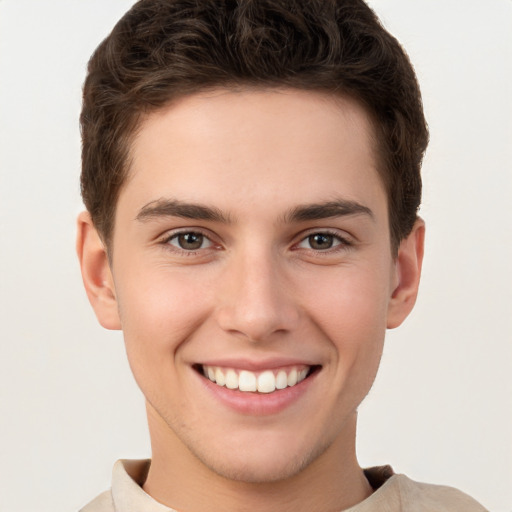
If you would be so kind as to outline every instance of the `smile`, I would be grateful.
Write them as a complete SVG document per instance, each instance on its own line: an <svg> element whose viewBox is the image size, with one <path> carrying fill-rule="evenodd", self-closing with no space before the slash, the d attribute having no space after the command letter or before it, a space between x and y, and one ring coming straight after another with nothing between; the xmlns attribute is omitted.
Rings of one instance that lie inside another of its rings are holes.
<svg viewBox="0 0 512 512"><path fill-rule="evenodd" d="M311 374L313 367L309 366L295 366L284 369L265 370L260 372L254 372L247 370L240 370L233 368L228 368L203 365L202 370L203 375L212 382L220 386L233 390L237 390L244 392L272 393L276 391L295 386Z"/></svg>

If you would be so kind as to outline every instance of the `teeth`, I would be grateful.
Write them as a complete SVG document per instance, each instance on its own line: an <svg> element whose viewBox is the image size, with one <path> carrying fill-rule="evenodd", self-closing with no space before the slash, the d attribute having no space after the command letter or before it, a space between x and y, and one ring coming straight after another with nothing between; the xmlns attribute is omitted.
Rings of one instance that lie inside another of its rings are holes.
<svg viewBox="0 0 512 512"><path fill-rule="evenodd" d="M225 384L225 378L224 374L220 368L216 368L215 371L215 382L220 386L224 386Z"/></svg>
<svg viewBox="0 0 512 512"><path fill-rule="evenodd" d="M251 372L243 370L239 375L239 390L247 392L253 392L257 390L257 379L255 374Z"/></svg>
<svg viewBox="0 0 512 512"><path fill-rule="evenodd" d="M272 371L265 371L259 375L257 381L258 382L257 387L258 392L263 393L269 393L274 392L276 388L275 377Z"/></svg>
<svg viewBox="0 0 512 512"><path fill-rule="evenodd" d="M309 368L300 367L300 369L293 367L286 371L283 368L275 373L271 370L266 370L258 374L247 370L240 370L238 373L235 369L218 367L202 366L203 374L211 381L221 386L225 386L229 389L237 389L244 392L272 393L272 392L294 386L305 379L308 373Z"/></svg>
<svg viewBox="0 0 512 512"><path fill-rule="evenodd" d="M239 380L238 376L234 370L231 369L227 371L226 375L225 384L227 388L232 389L237 389L239 386Z"/></svg>
<svg viewBox="0 0 512 512"><path fill-rule="evenodd" d="M288 385L287 379L287 375L285 371L281 370L282 371L279 371L276 377L276 383L275 385L276 389L283 389L287 387Z"/></svg>
<svg viewBox="0 0 512 512"><path fill-rule="evenodd" d="M298 377L296 368L295 370L294 368L288 375L287 378L287 382L288 386L293 386L297 384L297 377Z"/></svg>

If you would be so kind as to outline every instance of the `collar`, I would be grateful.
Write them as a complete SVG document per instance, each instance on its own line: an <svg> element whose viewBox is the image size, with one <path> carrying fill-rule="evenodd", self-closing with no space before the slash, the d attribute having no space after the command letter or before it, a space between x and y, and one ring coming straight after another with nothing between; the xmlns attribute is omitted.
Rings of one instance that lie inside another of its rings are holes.
<svg viewBox="0 0 512 512"><path fill-rule="evenodd" d="M147 460L119 460L114 464L112 479L112 496L116 512L178 512L158 502L143 490L142 486L147 477L151 461ZM390 503L389 498L396 494L397 477L390 466L381 466L363 470L365 475L375 492L368 498L359 504L346 510L345 512L362 512L378 510L385 512L398 509L388 507ZM377 506L382 508L375 508Z"/></svg>

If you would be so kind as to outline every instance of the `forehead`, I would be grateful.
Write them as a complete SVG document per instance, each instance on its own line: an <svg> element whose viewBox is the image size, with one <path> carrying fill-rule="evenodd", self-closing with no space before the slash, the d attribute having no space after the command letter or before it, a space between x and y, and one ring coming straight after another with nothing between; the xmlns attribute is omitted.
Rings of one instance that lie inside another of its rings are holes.
<svg viewBox="0 0 512 512"><path fill-rule="evenodd" d="M368 196L382 191L375 158L373 129L368 115L360 105L351 99L314 92L289 89L253 89L237 90L217 89L182 98L174 103L149 115L142 123L131 148L129 177L120 196L120 202L148 203L162 197L177 197L181 200L206 202L223 201L229 206L263 200L274 205L293 201L304 203L341 195L359 202L361 194Z"/></svg>

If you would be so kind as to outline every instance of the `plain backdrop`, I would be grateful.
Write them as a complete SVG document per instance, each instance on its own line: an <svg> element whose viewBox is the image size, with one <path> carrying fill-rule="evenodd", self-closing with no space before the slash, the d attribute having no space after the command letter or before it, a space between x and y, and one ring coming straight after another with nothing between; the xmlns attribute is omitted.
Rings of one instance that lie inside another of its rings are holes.
<svg viewBox="0 0 512 512"><path fill-rule="evenodd" d="M424 205L421 212L427 223L427 245L422 287L415 311L402 327L389 333L380 372L372 391L360 409L358 448L362 466L389 463L416 480L453 485L472 495L494 512L511 512L512 502L512 0L372 0L371 5L406 48L416 68L422 88L432 139L424 166ZM119 458L144 458L150 455L143 399L131 377L120 333L104 331L98 326L84 294L74 251L75 217L82 207L79 195L80 147L78 120L86 63L92 51L130 4L131 0L0 0L0 511L5 512L61 512L76 510L109 486L112 463Z"/></svg>

